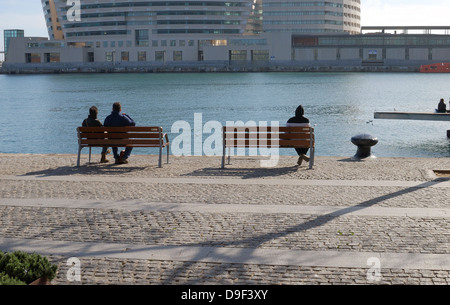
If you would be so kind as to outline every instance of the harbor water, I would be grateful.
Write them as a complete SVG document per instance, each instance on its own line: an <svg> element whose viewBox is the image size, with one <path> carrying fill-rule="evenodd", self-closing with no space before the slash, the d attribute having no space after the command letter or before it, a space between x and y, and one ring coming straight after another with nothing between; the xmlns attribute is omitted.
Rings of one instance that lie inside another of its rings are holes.
<svg viewBox="0 0 450 305"><path fill-rule="evenodd" d="M130 115L139 126L162 126L172 140L180 134L171 130L177 121L187 122L194 130L194 117L200 118L202 126L210 121L217 121L224 125L228 122L266 122L270 127L274 121L282 125L293 115L297 106L301 103L305 109L305 116L309 118L316 131L316 155L352 157L357 149L350 141L351 137L358 134L367 133L377 137L379 142L372 150L377 157L450 157L450 145L447 136L450 122L387 120L374 119L374 111L433 112L441 98L445 99L448 110L450 95L450 74L388 73L199 73L93 74L9 75L0 75L1 109L0 153L77 154L77 140L76 129L87 116L89 107L94 105L98 107L101 122L111 111L113 102L121 101L123 111ZM154 152L147 149L135 149L134 153L142 154ZM296 151L283 149L280 154L292 154ZM210 134L202 134L203 141Z"/></svg>

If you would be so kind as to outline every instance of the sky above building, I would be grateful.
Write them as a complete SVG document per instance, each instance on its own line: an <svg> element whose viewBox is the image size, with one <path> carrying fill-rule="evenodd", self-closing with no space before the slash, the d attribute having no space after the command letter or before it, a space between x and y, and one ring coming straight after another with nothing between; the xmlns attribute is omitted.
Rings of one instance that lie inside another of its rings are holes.
<svg viewBox="0 0 450 305"><path fill-rule="evenodd" d="M361 0L361 22L362 26L376 26L387 25L392 26L396 25L405 26L445 26L450 25L450 21L447 20L450 9L450 0L445 0ZM25 36L31 36L48 37L47 31L40 0L0 0L0 50L3 51L3 29L21 29L25 30ZM0 54L0 60L4 59Z"/></svg>

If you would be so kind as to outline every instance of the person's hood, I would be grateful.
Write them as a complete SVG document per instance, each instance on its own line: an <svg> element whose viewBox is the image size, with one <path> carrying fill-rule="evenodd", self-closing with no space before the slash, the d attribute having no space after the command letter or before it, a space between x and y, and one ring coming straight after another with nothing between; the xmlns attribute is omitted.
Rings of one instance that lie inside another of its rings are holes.
<svg viewBox="0 0 450 305"><path fill-rule="evenodd" d="M300 106L298 106L295 112L295 116L298 117L302 117L304 114L304 110L301 104Z"/></svg>

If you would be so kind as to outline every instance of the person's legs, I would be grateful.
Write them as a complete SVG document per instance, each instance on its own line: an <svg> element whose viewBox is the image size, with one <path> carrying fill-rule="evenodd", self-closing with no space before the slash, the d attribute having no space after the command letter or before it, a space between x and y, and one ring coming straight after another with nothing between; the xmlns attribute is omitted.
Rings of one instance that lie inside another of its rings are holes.
<svg viewBox="0 0 450 305"><path fill-rule="evenodd" d="M125 151L124 155L122 159L124 160L128 159L133 149L133 147L127 147L125 150Z"/></svg>
<svg viewBox="0 0 450 305"><path fill-rule="evenodd" d="M116 160L119 158L118 149L118 147L112 147L113 155Z"/></svg>
<svg viewBox="0 0 450 305"><path fill-rule="evenodd" d="M103 147L102 150L100 163L106 163L110 161L106 159L106 155L110 153L110 150L108 150L108 147Z"/></svg>
<svg viewBox="0 0 450 305"><path fill-rule="evenodd" d="M309 149L307 148L295 148L296 151L299 156L297 163L299 166L301 165L303 160L307 161L307 162L311 159L305 154L307 153Z"/></svg>

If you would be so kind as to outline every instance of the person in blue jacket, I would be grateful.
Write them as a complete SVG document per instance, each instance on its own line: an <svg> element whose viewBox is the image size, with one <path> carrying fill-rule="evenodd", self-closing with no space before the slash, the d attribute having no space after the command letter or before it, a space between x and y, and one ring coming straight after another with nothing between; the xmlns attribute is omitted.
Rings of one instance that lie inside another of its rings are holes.
<svg viewBox="0 0 450 305"><path fill-rule="evenodd" d="M111 114L105 118L104 122L104 126L109 127L135 126L136 124L132 118L126 114L121 112L122 108L120 102L115 102L113 105ZM128 159L132 151L132 147L126 147L126 149L121 152L119 156L117 147L112 148L116 164L124 164L128 163L127 159Z"/></svg>

